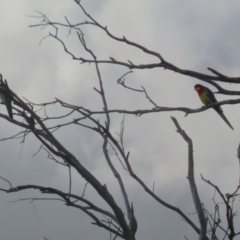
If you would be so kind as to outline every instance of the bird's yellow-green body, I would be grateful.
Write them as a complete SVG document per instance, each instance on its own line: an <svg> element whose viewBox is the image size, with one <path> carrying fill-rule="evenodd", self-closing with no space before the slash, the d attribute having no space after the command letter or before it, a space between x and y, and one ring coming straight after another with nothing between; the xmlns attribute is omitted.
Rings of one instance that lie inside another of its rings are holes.
<svg viewBox="0 0 240 240"><path fill-rule="evenodd" d="M200 99L204 105L212 104L214 102L207 96L206 92L201 92L203 93L199 96L200 98Z"/></svg>

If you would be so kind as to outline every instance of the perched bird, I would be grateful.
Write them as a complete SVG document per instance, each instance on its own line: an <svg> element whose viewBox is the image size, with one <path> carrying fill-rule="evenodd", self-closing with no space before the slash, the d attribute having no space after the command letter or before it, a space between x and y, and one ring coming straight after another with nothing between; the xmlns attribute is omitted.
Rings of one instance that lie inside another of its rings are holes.
<svg viewBox="0 0 240 240"><path fill-rule="evenodd" d="M207 106L208 105L214 103L218 102L217 101L212 91L206 87L203 86L199 84L196 84L194 87L196 91L197 91L201 101L202 101L203 104ZM221 117L227 124L232 130L233 128L228 120L223 113L223 111L221 107L219 106L214 106L213 108Z"/></svg>
<svg viewBox="0 0 240 240"><path fill-rule="evenodd" d="M7 109L9 117L9 118L13 119L12 107L12 103L11 99L7 97L4 93L0 93L0 95L1 103L5 105ZM5 85L4 85L3 81L0 81L0 87L4 89L5 89Z"/></svg>

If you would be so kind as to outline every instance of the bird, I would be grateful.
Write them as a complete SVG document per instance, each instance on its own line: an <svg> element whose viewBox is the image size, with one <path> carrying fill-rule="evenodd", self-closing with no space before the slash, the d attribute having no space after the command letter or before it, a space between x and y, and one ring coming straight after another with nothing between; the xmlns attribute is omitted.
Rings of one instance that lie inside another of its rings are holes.
<svg viewBox="0 0 240 240"><path fill-rule="evenodd" d="M1 91L0 94L1 103L5 105L7 109L9 117L9 118L13 119L12 106L12 100L3 93ZM5 89L5 85L4 85L3 81L0 81L0 87L4 89Z"/></svg>
<svg viewBox="0 0 240 240"><path fill-rule="evenodd" d="M200 99L205 106L206 106L210 104L216 103L217 101L215 97L213 92L208 88L200 84L196 84L194 87L198 94ZM214 106L213 108L226 123L232 130L234 130L232 126L224 114L222 108L219 106Z"/></svg>

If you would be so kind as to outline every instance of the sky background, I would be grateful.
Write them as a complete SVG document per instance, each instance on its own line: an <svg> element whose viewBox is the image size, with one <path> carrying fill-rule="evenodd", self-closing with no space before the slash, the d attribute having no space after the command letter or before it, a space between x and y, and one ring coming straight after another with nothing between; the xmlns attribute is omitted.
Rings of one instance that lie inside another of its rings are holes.
<svg viewBox="0 0 240 240"><path fill-rule="evenodd" d="M238 105L223 105L224 112L234 128L233 132L212 109L185 117L181 112L165 112L139 116L125 115L124 149L131 152L130 161L136 174L151 188L155 181L155 193L162 199L179 208L198 225L187 179L187 145L177 132L169 116L174 116L181 126L192 139L194 144L195 178L201 200L209 211L213 213L213 202L214 190L200 179L200 173L219 187L223 193L232 193L239 183L239 162L236 156L240 133ZM210 67L228 76L240 76L239 64L240 60L240 1L212 1L134 0L130 1L126 0L82 0L82 4L90 14L116 36L123 36L161 54L169 62L181 68L211 74L206 68ZM47 38L41 41L50 32L55 33L53 28L28 28L29 25L40 23L40 19L28 17L25 15L37 16L40 11L53 21L65 22L65 15L72 24L86 20L81 10L72 0L31 0L1 0L0 5L1 10L0 19L0 70L12 90L20 96L36 103L51 101L56 97L69 103L97 110L102 110L101 99L93 89L99 86L97 76L93 65L82 65L64 52L60 44L52 38ZM109 233L91 224L92 220L79 210L67 207L62 202L50 201L25 201L11 202L22 198L35 197L47 197L34 190L10 194L0 192L0 239L17 240L39 240L45 237L50 240L77 239L109 239ZM41 145L33 136L28 136L23 145L20 139L0 142L0 176L10 180L13 185L34 184L58 188L68 192L68 170L47 158L46 152L42 151L33 157ZM186 239L197 239L196 233L179 216L154 201L121 167L114 155L112 160L122 176L128 193L129 200L133 202L138 223L137 239ZM201 81L161 69L149 70L136 70L126 77L126 83L135 88L145 87L150 97L160 106L198 108L202 106L193 86ZM105 184L120 206L124 206L117 182L107 165L102 152L102 140L97 134L76 126L71 126L57 132L55 136L79 159L82 164ZM149 109L153 107L142 93L132 92L123 88L115 81L129 70L121 66L101 65L100 68L109 109ZM158 61L154 57L146 55L141 51L111 40L101 31L90 25L82 28L88 45L100 59L113 58L124 61L130 60L134 63L152 63ZM84 52L74 31L67 38L68 30L59 28L59 35L66 43L69 49L78 56L89 57ZM1 118L0 139L11 136L23 130ZM73 192L81 196L85 183L84 179L73 171ZM119 132L122 115L112 113L111 132ZM89 186L85 195L95 203L109 209ZM65 112L57 105L47 109L48 116L55 116ZM221 86L231 90L239 90L237 85L221 84ZM217 95L218 101L235 97ZM5 181L0 181L0 188L8 187ZM6 113L6 106L0 106L0 113ZM239 210L239 197L235 203L235 210ZM236 222L236 232L240 231L238 217ZM215 201L222 203L216 194ZM202 83L214 91L212 86ZM225 211L221 216L224 223Z"/></svg>

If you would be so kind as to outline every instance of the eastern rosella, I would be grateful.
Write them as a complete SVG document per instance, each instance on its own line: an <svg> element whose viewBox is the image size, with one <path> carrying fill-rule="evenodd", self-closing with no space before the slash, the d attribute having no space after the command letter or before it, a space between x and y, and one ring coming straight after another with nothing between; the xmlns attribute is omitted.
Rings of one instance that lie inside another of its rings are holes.
<svg viewBox="0 0 240 240"><path fill-rule="evenodd" d="M11 99L7 97L4 93L0 93L1 104L2 102L6 107L8 112L9 118L13 119L12 107L12 103ZM1 88L5 88L5 86L3 82L1 80L0 82L0 86Z"/></svg>
<svg viewBox="0 0 240 240"><path fill-rule="evenodd" d="M197 91L201 101L202 101L203 104L207 106L208 105L214 103L218 102L217 101L212 91L206 87L203 86L199 84L196 84L194 87L196 91ZM213 108L221 117L227 124L232 130L233 128L230 123L227 119L223 113L223 111L221 107L219 106L214 106Z"/></svg>

